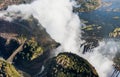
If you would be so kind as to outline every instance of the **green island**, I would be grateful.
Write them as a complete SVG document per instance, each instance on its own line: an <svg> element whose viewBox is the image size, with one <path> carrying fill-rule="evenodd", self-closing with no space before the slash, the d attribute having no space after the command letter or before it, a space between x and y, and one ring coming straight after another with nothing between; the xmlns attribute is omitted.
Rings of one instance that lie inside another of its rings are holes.
<svg viewBox="0 0 120 77"><path fill-rule="evenodd" d="M88 12L94 10L95 10L101 6L101 0L76 0L78 6L76 8L75 6L75 11L82 12Z"/></svg>

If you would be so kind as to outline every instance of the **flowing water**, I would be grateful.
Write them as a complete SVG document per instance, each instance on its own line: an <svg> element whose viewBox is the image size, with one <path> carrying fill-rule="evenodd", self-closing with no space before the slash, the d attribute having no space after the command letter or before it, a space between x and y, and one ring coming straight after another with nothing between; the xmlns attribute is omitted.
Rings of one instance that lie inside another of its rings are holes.
<svg viewBox="0 0 120 77"><path fill-rule="evenodd" d="M82 19L83 19L89 22L88 24L98 24L102 26L103 27L103 31L102 31L105 37L107 36L109 32L113 30L114 27L118 27L120 23L120 19L113 19L114 16L120 16L120 10L119 12L117 8L117 12L113 12L113 9L120 6L120 4L119 6L120 1L116 0L105 0L103 1L108 2L108 5L102 7L94 11L89 12L79 13L79 16L77 14L73 13L73 8L74 2L70 2L70 0L37 0L30 4L26 4L9 6L9 8L5 11L12 12L20 12L23 14L23 18L27 17L28 15L32 15L39 20L39 21L50 35L51 35L52 38L61 43L61 47L56 50L54 50L58 53L67 51L69 52L76 53L81 56L88 60L96 69L100 77L110 77L113 70L114 70L112 64L113 64L112 57L114 57L114 56L118 49L118 43L113 41L104 42L106 41L99 42L100 46L99 46L93 50L95 52L89 52L85 54L81 54L81 52L79 52L81 40L81 39L78 38L81 37L81 29L80 31L81 23L79 17ZM111 4L112 1L112 6ZM109 9L111 10L106 10ZM112 7L112 11L111 9Z"/></svg>
<svg viewBox="0 0 120 77"><path fill-rule="evenodd" d="M102 4L100 8L96 10L89 12L85 12L79 13L80 18L86 20L84 21L88 21L88 24L97 24L101 26L102 26L103 29L101 33L102 35L103 33L104 37L108 37L109 33L109 32L113 31L114 28L119 27L120 27L120 0L102 0ZM116 18L115 20L115 17L118 17L118 19Z"/></svg>
<svg viewBox="0 0 120 77"><path fill-rule="evenodd" d="M86 23L87 25L91 24L95 24L101 26L102 26L102 30L99 35L103 36L105 38L109 38L109 33L113 31L116 28L120 27L120 1L118 0L102 0L102 4L100 8L96 10L88 12L83 12L79 13L80 20L81 19L82 19L86 21L88 21L88 23ZM98 69L98 72L102 72L99 70L102 69L102 71L106 72L107 74L106 70L104 69L108 69L107 71L111 69L109 68L112 68L112 64L113 63L109 62L113 60L109 58L112 58L116 52L119 52L120 48L119 50L119 46L120 42L119 44L117 40L117 43L111 41L107 41L106 43L101 42L101 46L97 47L92 54L94 56L96 55L97 54L101 54L101 53L105 55L103 56L102 54L102 58L103 60L100 60L100 55L98 59L98 55L97 57L91 57L92 58L97 58L98 61L99 60L98 63L94 64L94 63L95 62L91 61L92 60L97 61L93 59L90 59L91 64L92 62L94 66L95 65L97 69ZM107 75L99 75L102 77L111 77L111 74ZM120 77L120 75L116 73L113 77ZM100 65L100 69L99 67L98 68L96 64L99 64ZM96 54L95 55L94 54L96 51ZM109 60L105 60L106 58ZM98 51L100 53L97 53ZM101 61L100 64L99 61L100 61ZM104 63L101 63L102 61ZM86 54L89 55L90 55L90 54ZM110 70L112 71L114 70Z"/></svg>

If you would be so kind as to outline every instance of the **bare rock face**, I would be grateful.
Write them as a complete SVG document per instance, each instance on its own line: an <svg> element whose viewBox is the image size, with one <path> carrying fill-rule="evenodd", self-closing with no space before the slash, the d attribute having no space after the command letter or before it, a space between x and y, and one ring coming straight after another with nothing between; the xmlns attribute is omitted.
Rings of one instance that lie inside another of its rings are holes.
<svg viewBox="0 0 120 77"><path fill-rule="evenodd" d="M63 52L65 53L61 53L59 54L55 57L51 59L46 63L44 71L38 76L40 77L99 77L95 69L94 68L89 62L75 54L71 53Z"/></svg>

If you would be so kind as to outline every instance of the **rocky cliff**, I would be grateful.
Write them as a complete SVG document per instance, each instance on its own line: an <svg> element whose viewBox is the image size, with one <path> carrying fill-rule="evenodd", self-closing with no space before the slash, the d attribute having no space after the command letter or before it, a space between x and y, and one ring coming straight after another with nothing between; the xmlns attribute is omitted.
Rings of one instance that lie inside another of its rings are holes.
<svg viewBox="0 0 120 77"><path fill-rule="evenodd" d="M10 22L3 19L0 20L0 51L1 55L4 59L8 59L12 54L12 53L18 49L21 44L21 39L26 39L26 41L23 46L22 48L23 48L18 54L14 56L13 61L15 66L20 69L26 72L27 72L32 75L38 72L41 68L41 66L45 59L47 59L51 50L54 49L60 45L61 44L57 43L53 40L42 26L33 16L31 16L26 19L23 19L19 17L17 17ZM30 71L33 70L35 71ZM17 16L16 14L15 16Z"/></svg>
<svg viewBox="0 0 120 77"><path fill-rule="evenodd" d="M2 57L5 59L1 59L0 62L0 77L31 77L36 76L37 72L38 74L42 68L43 64L46 63L44 71L37 76L40 77L98 77L98 75L96 71L93 66L84 59L80 57L77 55L70 53L61 53L57 56L51 59L49 59L50 54L53 49L57 48L60 44L58 43L53 39L50 36L46 31L44 27L38 22L39 21L32 16L31 16L24 18L22 17L25 16L20 13L8 13L8 12L2 17L0 17L0 57ZM2 10L6 9L9 5L25 3L29 3L33 0L1 0L0 3L0 9Z"/></svg>
<svg viewBox="0 0 120 77"><path fill-rule="evenodd" d="M38 77L99 77L95 69L89 62L75 54L71 53L63 52L65 53L61 53L59 54L55 57L51 59L46 63L44 71L42 72L41 73Z"/></svg>

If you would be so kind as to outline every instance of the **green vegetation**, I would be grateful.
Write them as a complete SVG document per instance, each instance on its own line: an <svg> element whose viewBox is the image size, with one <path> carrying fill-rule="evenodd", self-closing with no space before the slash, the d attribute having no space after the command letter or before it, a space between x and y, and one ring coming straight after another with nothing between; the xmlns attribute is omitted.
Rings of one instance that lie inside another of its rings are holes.
<svg viewBox="0 0 120 77"><path fill-rule="evenodd" d="M91 25L84 26L80 29L89 31L92 30L99 30L103 27L93 24Z"/></svg>
<svg viewBox="0 0 120 77"><path fill-rule="evenodd" d="M0 53L2 54L2 56L7 62L14 63L14 66L19 69L20 68L22 72L23 76L24 74L23 72L30 74L32 76L39 72L45 60L49 58L50 54L49 54L51 50L57 48L60 44L53 40L43 27L38 21L38 20L31 16L27 19L22 19L21 14L18 12L11 15L9 12L7 15L9 17L14 17L14 15L16 19L15 19L11 22L3 20L0 21L3 23L0 23L0 33L4 33L6 35L0 37L0 51L4 51ZM22 43L22 40L26 40L24 41ZM35 71L30 71L33 70Z"/></svg>
<svg viewBox="0 0 120 77"><path fill-rule="evenodd" d="M40 46L38 44L35 40L36 39L32 38L25 44L24 48L26 48L24 49L29 48L29 52L28 54L27 52L27 56L30 57L30 60L32 60L43 54L43 48ZM29 55L30 51L32 54L32 56L30 53ZM30 56L31 55L31 57Z"/></svg>
<svg viewBox="0 0 120 77"><path fill-rule="evenodd" d="M23 50L20 52L19 52L18 56L15 57L15 59L19 58L17 57L22 58L22 60L29 61L33 60L43 54L43 48L39 45L38 44L36 40L34 40L36 39L32 37L30 40L27 40L23 47Z"/></svg>
<svg viewBox="0 0 120 77"><path fill-rule="evenodd" d="M20 75L18 71L17 73L17 71L13 65L9 63L4 60L0 59L0 77L21 77L21 75Z"/></svg>
<svg viewBox="0 0 120 77"><path fill-rule="evenodd" d="M76 11L83 12L91 11L96 9L100 6L101 2L101 0L76 0L77 4L81 6L75 8Z"/></svg>
<svg viewBox="0 0 120 77"><path fill-rule="evenodd" d="M87 38L91 37L92 38L97 36L98 37L103 37L101 36L102 30L103 29L101 25L93 24L92 25L88 25L81 27L82 33L82 38L86 39Z"/></svg>
<svg viewBox="0 0 120 77"><path fill-rule="evenodd" d="M120 37L120 28L115 28L112 33L111 31L109 34L109 36L115 38Z"/></svg>
<svg viewBox="0 0 120 77"><path fill-rule="evenodd" d="M84 59L80 57L77 55L71 53L63 52L65 53L61 53L57 55L57 56L53 58L48 61L44 71L42 74L44 74L44 72L48 73L44 76L51 77L99 77L96 71L93 66Z"/></svg>

